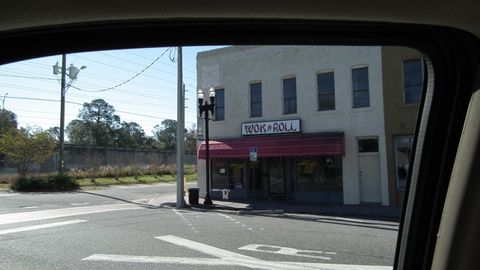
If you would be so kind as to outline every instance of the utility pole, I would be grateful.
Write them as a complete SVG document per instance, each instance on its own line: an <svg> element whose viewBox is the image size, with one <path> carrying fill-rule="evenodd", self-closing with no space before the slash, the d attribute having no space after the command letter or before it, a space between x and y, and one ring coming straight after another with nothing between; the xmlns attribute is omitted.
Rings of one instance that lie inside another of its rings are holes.
<svg viewBox="0 0 480 270"><path fill-rule="evenodd" d="M177 125L176 160L177 182L177 208L182 208L185 206L184 195L184 159L185 143L184 139L185 119L185 94L183 82L182 52L182 48L180 45L178 48L177 71L178 80L177 81Z"/></svg>
<svg viewBox="0 0 480 270"><path fill-rule="evenodd" d="M59 174L64 174L64 133L65 111L65 87L66 65L66 56L65 52L62 56L61 80L61 99L60 120L60 141L59 162Z"/></svg>
<svg viewBox="0 0 480 270"><path fill-rule="evenodd" d="M66 56L65 52L62 56L62 64L60 68L57 62L53 67L53 74L58 75L61 68L61 97L60 120L60 136L59 141L60 139L59 162L59 174L63 174L65 169L64 158L64 146L65 112L65 95L67 90L66 87ZM82 66L80 69L76 68L73 64L70 65L68 75L70 79L69 87L73 82L73 81L77 79L77 76L80 71L81 70L86 68L86 66Z"/></svg>
<svg viewBox="0 0 480 270"><path fill-rule="evenodd" d="M5 101L6 97L8 94L9 93L5 93L2 100L2 110L5 111Z"/></svg>

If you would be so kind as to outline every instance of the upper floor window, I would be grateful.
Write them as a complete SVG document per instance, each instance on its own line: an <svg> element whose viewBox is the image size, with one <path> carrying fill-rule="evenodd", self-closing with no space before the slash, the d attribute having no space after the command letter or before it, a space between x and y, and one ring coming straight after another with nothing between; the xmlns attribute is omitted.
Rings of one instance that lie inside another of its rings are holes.
<svg viewBox="0 0 480 270"><path fill-rule="evenodd" d="M216 121L225 120L225 100L224 89L216 89L215 92L215 119Z"/></svg>
<svg viewBox="0 0 480 270"><path fill-rule="evenodd" d="M352 78L353 100L353 108L370 107L369 90L368 67L363 67L359 68L352 69Z"/></svg>
<svg viewBox="0 0 480 270"><path fill-rule="evenodd" d="M297 106L296 85L296 78L290 78L288 79L284 79L283 82L283 87L284 109L284 114L293 114L297 113Z"/></svg>
<svg viewBox="0 0 480 270"><path fill-rule="evenodd" d="M251 111L250 116L253 117L261 117L262 115L262 85L259 81L258 83L254 83L250 84L250 105Z"/></svg>
<svg viewBox="0 0 480 270"><path fill-rule="evenodd" d="M420 102L423 85L423 80L422 59L411 59L403 62L403 70L404 92L404 100L405 104L414 104Z"/></svg>
<svg viewBox="0 0 480 270"><path fill-rule="evenodd" d="M318 92L318 111L331 110L335 110L335 96L334 77L334 73L332 72L317 74Z"/></svg>

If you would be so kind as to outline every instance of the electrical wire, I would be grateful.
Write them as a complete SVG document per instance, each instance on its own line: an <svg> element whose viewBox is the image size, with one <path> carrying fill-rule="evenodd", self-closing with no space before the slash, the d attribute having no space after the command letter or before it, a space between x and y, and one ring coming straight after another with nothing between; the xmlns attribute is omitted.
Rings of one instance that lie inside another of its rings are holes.
<svg viewBox="0 0 480 270"><path fill-rule="evenodd" d="M50 102L54 102L59 103L60 101L61 100L51 99L38 98L20 97L12 96L8 96L5 98L11 99L28 100L41 101ZM156 116L141 114L129 112L121 110L116 110L114 111L118 112L131 115L139 116L163 120L168 120L169 118L160 117ZM86 103L82 103L67 101L65 101L65 103L82 106ZM195 124L194 122L184 122L186 123Z"/></svg>
<svg viewBox="0 0 480 270"><path fill-rule="evenodd" d="M30 79L47 80L51 80L55 81L57 80L56 78L40 77L35 77L27 76L17 75L1 74L0 75L0 76L5 77L23 78Z"/></svg>
<svg viewBox="0 0 480 270"><path fill-rule="evenodd" d="M125 84L126 84L140 75L144 72L159 60L166 52L170 50L170 48L167 48L163 53L147 66L139 72L130 78L121 83L118 84L112 87L96 90L84 90L82 91L89 92L103 92L113 90Z"/></svg>
<svg viewBox="0 0 480 270"><path fill-rule="evenodd" d="M96 52L96 53L121 61L131 64L137 65L139 66L143 66L143 64L133 61L125 59L124 58L108 54L109 53L101 52ZM168 74L177 76L177 74L173 72L171 72L157 68L152 67L151 70L154 70ZM182 77L185 79L195 81L195 79L191 77L185 76ZM151 60L150 58L149 60Z"/></svg>
<svg viewBox="0 0 480 270"><path fill-rule="evenodd" d="M123 51L123 53L129 54L135 56L148 60L152 60L152 58L147 57L140 54L129 51ZM195 75L196 75L196 71L189 69L188 69L184 67L184 71L189 72ZM171 67L173 66L169 63L166 63L160 62L158 63L166 66Z"/></svg>

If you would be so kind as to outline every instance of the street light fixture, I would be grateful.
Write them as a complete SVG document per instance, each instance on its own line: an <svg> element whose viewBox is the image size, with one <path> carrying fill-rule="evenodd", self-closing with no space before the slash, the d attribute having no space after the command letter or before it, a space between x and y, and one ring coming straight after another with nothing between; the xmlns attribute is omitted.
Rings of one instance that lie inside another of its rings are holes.
<svg viewBox="0 0 480 270"><path fill-rule="evenodd" d="M210 172L209 155L209 111L214 117L215 99L215 90L212 86L209 90L208 94L210 102L206 99L204 103L204 93L202 89L198 89L198 102L199 104L200 118L203 112L204 113L205 127L205 135L206 157L206 193L204 203L204 205L212 205L213 203L211 199L210 192L210 175L209 170Z"/></svg>

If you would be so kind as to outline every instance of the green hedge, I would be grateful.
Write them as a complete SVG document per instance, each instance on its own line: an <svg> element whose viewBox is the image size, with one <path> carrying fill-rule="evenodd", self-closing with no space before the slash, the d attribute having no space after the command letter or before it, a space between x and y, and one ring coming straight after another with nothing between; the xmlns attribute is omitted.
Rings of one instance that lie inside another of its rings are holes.
<svg viewBox="0 0 480 270"><path fill-rule="evenodd" d="M11 185L11 189L19 191L58 191L73 190L78 188L79 186L75 179L69 176L65 175L58 174L56 175L35 176L25 177L21 177L15 181Z"/></svg>

